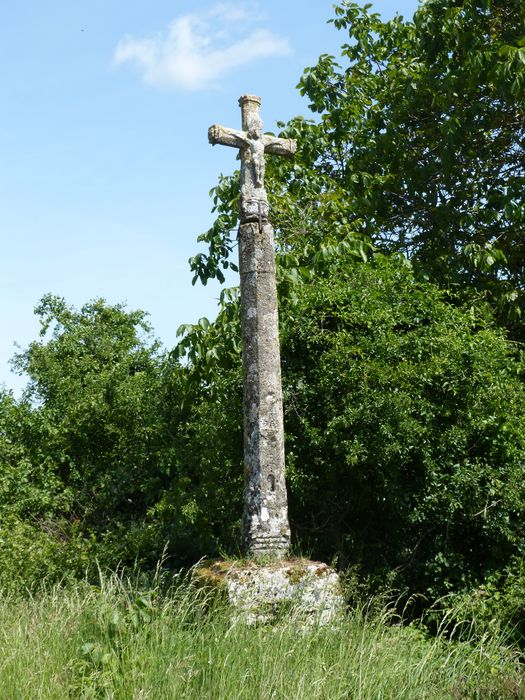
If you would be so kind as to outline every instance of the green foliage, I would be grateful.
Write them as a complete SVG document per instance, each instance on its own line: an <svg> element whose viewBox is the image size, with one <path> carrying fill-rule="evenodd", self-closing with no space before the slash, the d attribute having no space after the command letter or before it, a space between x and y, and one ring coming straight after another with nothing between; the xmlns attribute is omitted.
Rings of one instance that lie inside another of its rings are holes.
<svg viewBox="0 0 525 700"><path fill-rule="evenodd" d="M165 543L157 543L155 552L150 552L147 531L141 525L171 467L171 446L167 439L163 413L161 362L157 342L148 342L149 329L141 312L127 312L120 306L110 307L100 300L87 304L79 311L69 308L62 299L47 295L35 310L41 321L41 339L14 358L15 368L29 375L29 387L22 399L16 403L9 395L2 395L0 403L0 557L5 564L2 577L27 586L38 584L45 573L51 581L69 572L79 573L95 564L95 556L115 566L118 562L159 556Z"/></svg>
<svg viewBox="0 0 525 700"><path fill-rule="evenodd" d="M66 520L46 518L22 519L2 513L0 520L0 587L5 591L17 592L36 587L44 581L48 583L70 579L81 574L94 563L90 561L91 548L87 542L77 536Z"/></svg>
<svg viewBox="0 0 525 700"><path fill-rule="evenodd" d="M119 515L138 514L146 508L162 467L162 456L157 451L159 436L163 429L159 421L160 376L157 344L147 342L148 327L141 312L125 312L121 306L109 307L99 300L86 305L78 312L66 306L62 299L46 295L36 310L42 324L41 339L15 358L15 366L29 375L30 384L23 403L33 405L34 419L42 433L37 444L41 446L44 435L47 460L53 462L53 474L65 488L74 491L75 508L80 516L98 525Z"/></svg>
<svg viewBox="0 0 525 700"><path fill-rule="evenodd" d="M448 600L444 601L451 609L451 613L455 619L474 620L474 628L478 637L498 631L505 630L508 640L523 648L525 644L525 567L523 557L514 557L508 564L501 569L490 574L481 584L466 592L461 591L452 595ZM435 616L440 616L439 605Z"/></svg>
<svg viewBox="0 0 525 700"><path fill-rule="evenodd" d="M48 450L50 435L38 414L27 401L16 402L8 393L0 393L0 502L4 511L18 518L28 518L37 519L45 515L67 510L70 502L69 494L63 490L63 483L54 469L55 463Z"/></svg>
<svg viewBox="0 0 525 700"><path fill-rule="evenodd" d="M213 202L212 211L217 213L217 218L209 230L198 237L198 241L208 243L209 249L208 254L200 253L190 259L190 268L194 273L192 285L199 279L206 286L208 279L216 278L222 283L225 279L221 269L231 269L237 272L237 266L228 259L234 246L232 235L238 223L238 201L239 181L238 173L232 177L221 176L218 183L210 192Z"/></svg>
<svg viewBox="0 0 525 700"><path fill-rule="evenodd" d="M435 596L474 585L505 566L510 557L524 555L521 526L525 497L521 468L525 437L523 366L514 356L515 348L491 326L490 313L484 306L453 306L434 285L417 280L405 259L377 257L365 265L340 245L317 260L314 273L292 280L282 275L281 331L287 455L291 519L298 545L321 557L355 565L374 577ZM235 293L225 291L218 319L180 328L183 338L174 352L164 355L138 335L142 316L96 302L77 312L50 298L40 310L48 338L32 345L16 360L33 378L28 395L19 402L3 396L0 513L6 562L10 547L22 552L27 539L43 537L42 548L59 547L50 557L50 577L59 569L77 571L97 556L103 565L138 562L153 563L166 546L174 564L188 563L224 549L236 552L242 504L242 397L239 346L239 302ZM42 570L38 558L28 568L28 580L37 580ZM61 565L65 552L71 552L70 560ZM56 325L49 336L48 320Z"/></svg>
<svg viewBox="0 0 525 700"><path fill-rule="evenodd" d="M303 287L284 313L283 350L288 463L292 521L301 538L309 540L320 555L339 554L340 560L358 564L382 576L396 570L399 584L436 596L465 585L504 565L512 553L523 552L522 523L525 494L522 460L525 439L523 366L513 358L513 347L490 325L483 307L463 309L449 305L435 286L417 281L404 260L377 259L373 265L356 265L340 258L330 276Z"/></svg>
<svg viewBox="0 0 525 700"><path fill-rule="evenodd" d="M320 114L320 123L313 128L315 135L323 134L311 161L347 193L347 203L352 215L364 221L363 228L377 245L388 250L400 250L412 256L420 271L445 287L482 290L495 308L515 321L523 306L524 212L522 195L525 182L524 157L525 57L525 7L520 0L434 0L422 4L410 23L397 17L388 22L350 2L335 7L334 25L349 35L341 50L341 65L331 56L321 56L316 66L306 69L298 88L310 101L310 108Z"/></svg>
<svg viewBox="0 0 525 700"><path fill-rule="evenodd" d="M107 305L101 300L87 304L79 311L67 306L63 300L48 294L36 309L42 325L41 337L15 358L15 366L29 375L30 384L22 400L16 401L8 394L0 395L0 561L3 565L0 580L14 588L38 586L43 578L52 581L64 575L95 571L97 561L103 566L140 564L153 566L165 549L178 565L193 562L205 554L216 554L220 547L237 540L236 527L241 514L242 450L238 304L225 302L236 294L224 292L225 307L215 325L204 319L190 329L174 353L162 353L156 341L152 341L144 313ZM221 396L229 396L230 407L226 410ZM228 419L232 429L224 429Z"/></svg>
<svg viewBox="0 0 525 700"><path fill-rule="evenodd" d="M157 495L157 500L150 510L148 520L157 540L170 543L170 550L177 564L193 563L203 556L214 556L224 548L236 551L238 547L240 518L242 513L242 394L240 366L227 370L216 370L212 385L204 382L198 386L195 374L188 378L184 418L172 434L172 443L176 457L174 478ZM210 367L206 364L204 377L209 376Z"/></svg>
<svg viewBox="0 0 525 700"><path fill-rule="evenodd" d="M266 175L276 239L282 318L288 461L292 518L299 540L325 557L337 553L342 561L358 562L376 574L396 571L399 583L420 588L434 596L466 586L502 568L510 555L521 555L523 415L523 369L518 350L493 329L485 300L516 340L522 338L520 317L524 303L523 250L525 7L517 0L432 0L421 5L411 22L397 17L389 22L349 1L335 7L334 27L347 34L339 59L325 54L303 74L299 86L319 120L295 119L279 126L282 136L298 140L298 153L292 161L269 157ZM222 178L213 193L218 224L200 239L210 245L209 253L198 256L198 276L204 281L229 263L237 217L237 177ZM220 358L221 320L213 333L198 331L199 356L215 354L210 375ZM409 257L414 273L400 262L391 267L379 257L376 266L355 266L380 251ZM195 353L194 337L186 336L185 353ZM444 292L421 281L433 280Z"/></svg>

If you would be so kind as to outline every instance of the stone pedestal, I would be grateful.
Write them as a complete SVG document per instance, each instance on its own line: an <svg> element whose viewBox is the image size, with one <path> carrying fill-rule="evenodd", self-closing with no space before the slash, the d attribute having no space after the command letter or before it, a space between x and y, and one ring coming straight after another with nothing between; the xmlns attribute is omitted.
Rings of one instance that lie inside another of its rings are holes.
<svg viewBox="0 0 525 700"><path fill-rule="evenodd" d="M211 596L222 597L232 609L232 620L244 622L250 625L271 623L290 610L295 618L306 624L325 624L335 622L342 614L344 607L339 578L336 572L324 563L301 559L290 559L264 564L218 560L203 563L195 571L195 581L198 586L209 590Z"/></svg>

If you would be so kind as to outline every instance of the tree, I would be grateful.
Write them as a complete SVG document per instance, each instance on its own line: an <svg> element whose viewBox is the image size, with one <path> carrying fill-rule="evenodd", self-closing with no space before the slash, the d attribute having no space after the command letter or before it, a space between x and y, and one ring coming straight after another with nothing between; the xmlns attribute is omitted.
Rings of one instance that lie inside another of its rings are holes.
<svg viewBox="0 0 525 700"><path fill-rule="evenodd" d="M305 72L299 84L318 120L295 119L281 126L282 136L296 138L300 148L292 163L268 159L267 180L276 239L283 331L283 372L287 402L287 432L292 521L321 556L338 551L345 561L359 561L370 571L398 570L406 584L438 594L503 567L507 556L521 553L520 520L524 496L521 484L523 374L516 347L493 329L490 308L517 340L523 336L518 320L525 302L523 191L525 183L525 7L517 0L427 0L409 22L398 17L389 22L349 1L336 7L334 25L349 35L342 47L340 64L327 54ZM217 222L201 238L210 248L190 261L196 278L220 277L235 243L237 174L222 178L213 193ZM411 273L393 258L391 270L380 253L401 254L411 262ZM371 258L377 263L357 266L351 261Z"/></svg>
<svg viewBox="0 0 525 700"><path fill-rule="evenodd" d="M319 117L317 123L298 118L283 126L283 135L299 138L299 151L293 164L271 162L268 172L273 217L277 227L281 249L294 254L297 267L305 266L325 246L341 240L365 255L369 239L380 250L402 252L411 259L418 273L447 289L483 295L519 339L522 332L517 322L525 303L525 211L523 200L525 181L525 7L520 0L430 0L421 5L411 22L398 17L388 22L349 1L336 6L334 25L349 36L341 48L341 60L323 54L316 65L305 70L298 87ZM213 274L231 249L229 236L235 222L232 180L223 179L215 191L215 203L219 216L214 227L202 238L210 244L210 255L197 256L192 262L197 275Z"/></svg>
<svg viewBox="0 0 525 700"><path fill-rule="evenodd" d="M503 568L512 556L523 555L522 515L525 504L522 456L525 449L525 396L522 362L515 358L516 348L495 328L489 306L455 304L435 285L418 279L405 257L377 255L365 264L350 251L338 250L325 252L311 268L307 279L281 280L281 337L290 518L297 546L327 561L336 555L341 565L353 564L380 580L395 575L395 584L433 597L466 587ZM204 426L200 439L190 442L194 464L204 464L212 479L203 478L209 493L222 477L216 455L219 444L224 476L234 481L239 499L241 461L239 360L232 353L231 339L238 336L238 327L231 323L239 308L235 299L213 325L197 324L189 333L186 348L199 349L190 366L207 394L189 430ZM211 499L208 517L236 526L239 511L232 500L218 518L220 500ZM237 413L228 411L232 395L236 397Z"/></svg>
<svg viewBox="0 0 525 700"><path fill-rule="evenodd" d="M209 354L207 337L239 324L235 303L224 310L216 327L202 318L173 353L164 352L152 337L145 313L95 300L76 310L54 295L46 295L35 310L41 322L41 337L13 359L16 369L29 375L28 389L18 402L7 393L0 396L0 583L24 587L69 573L81 574L98 563L111 567L136 563L152 568L164 554L178 566L196 561L206 553L214 554L229 541L241 514L240 497L242 485L242 409L232 412L232 401L242 401L238 342L228 345L231 335L225 332L219 345ZM229 406L216 398L228 395ZM234 368L229 358L231 352L237 361ZM181 359L188 348L188 361Z"/></svg>
<svg viewBox="0 0 525 700"><path fill-rule="evenodd" d="M396 570L398 584L436 595L470 584L503 567L512 556L523 556L521 525L525 498L521 460L525 447L525 395L522 363L514 358L515 349L492 324L489 308L452 306L434 285L417 279L404 258L378 256L364 265L350 251L324 254L307 280L282 280L281 324L288 478L292 527L298 544L321 557L361 565L363 570L381 577ZM239 303L235 294L225 294L218 320L183 328L183 340L171 354L162 353L147 339L144 315L94 301L77 312L55 297L46 297L38 308L44 337L18 356L16 365L30 374L29 393L19 402L4 394L0 403L0 562L8 579L26 554L26 575L34 580L82 570L97 559L106 567L134 562L153 567L166 545L175 565L194 562L201 556L236 550L241 512L242 474L242 389L239 347Z"/></svg>
<svg viewBox="0 0 525 700"><path fill-rule="evenodd" d="M53 455L55 470L67 487L74 490L76 506L97 523L131 511L137 513L147 507L149 493L157 477L156 450L159 432L157 397L159 393L159 347L157 342L148 343L149 328L143 312L127 312L120 306L109 307L101 299L87 304L79 311L69 308L62 299L47 294L36 309L41 325L41 340L30 344L27 350L15 357L14 366L29 375L29 386L25 399L32 404L48 432L46 450Z"/></svg>
<svg viewBox="0 0 525 700"><path fill-rule="evenodd" d="M335 25L350 35L341 52L346 65L339 67L331 57L323 56L314 68L307 69L299 85L301 92L309 97L311 109L321 114L322 129L329 136L318 155L318 165L347 191L375 244L390 250L401 250L413 258L419 269L444 287L475 288L488 294L494 306L518 313L523 305L525 248L523 192L525 181L525 6L518 0L431 0L420 7L411 23L398 18L386 23L350 2L336 8Z"/></svg>
<svg viewBox="0 0 525 700"><path fill-rule="evenodd" d="M35 310L41 322L41 338L15 357L14 367L29 376L28 390L19 402L3 397L0 433L8 447L1 456L0 520L16 518L23 528L32 528L34 539L46 533L54 544L68 544L72 554L77 549L77 570L96 556L114 565L137 556L148 557L142 524L160 489L170 476L173 459L163 420L162 357L158 343L150 338L150 331L143 312L126 310L118 305L111 307L100 299L87 304L79 311L67 306L63 299L47 294ZM56 572L55 563L50 555L48 565Z"/></svg>
<svg viewBox="0 0 525 700"><path fill-rule="evenodd" d="M515 348L493 326L488 308L480 306L477 310L452 306L434 284L418 281L404 259L376 257L373 263L359 264L337 256L329 273L297 289L296 301L284 302L283 363L291 519L298 537L325 558L338 553L341 563L361 564L364 570L383 576L396 571L399 585L437 595L467 585L504 566L512 554L523 554L522 515L525 502L522 461L525 443L523 364L514 359Z"/></svg>

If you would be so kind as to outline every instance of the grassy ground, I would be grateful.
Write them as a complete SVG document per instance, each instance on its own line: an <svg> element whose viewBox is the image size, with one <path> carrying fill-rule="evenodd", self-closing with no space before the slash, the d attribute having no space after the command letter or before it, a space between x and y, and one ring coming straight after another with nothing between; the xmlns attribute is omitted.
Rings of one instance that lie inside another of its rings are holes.
<svg viewBox="0 0 525 700"><path fill-rule="evenodd" d="M95 588L85 583L56 589L31 598L0 597L0 699L11 700L113 698L120 700L206 699L221 700L317 699L382 700L492 700L525 698L525 680L514 655L496 637L462 643L440 636L429 638L413 627L399 625L387 610L353 610L336 628L302 628L291 614L275 625L252 628L239 624L231 625L226 610L207 611L188 586L184 584L165 596L154 590L139 594L136 588L114 576Z"/></svg>

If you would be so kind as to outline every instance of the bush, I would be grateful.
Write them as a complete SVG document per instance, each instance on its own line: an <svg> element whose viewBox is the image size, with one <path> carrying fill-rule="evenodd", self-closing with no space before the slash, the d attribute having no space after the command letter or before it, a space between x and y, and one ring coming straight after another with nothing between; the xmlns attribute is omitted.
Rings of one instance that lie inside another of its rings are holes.
<svg viewBox="0 0 525 700"><path fill-rule="evenodd" d="M463 587L502 567L512 554L523 552L521 526L525 495L523 456L525 448L525 394L521 379L523 364L514 357L514 348L492 324L483 306L465 309L453 306L435 286L416 281L405 261L378 257L373 264L356 265L340 259L329 275L297 289L297 303L289 303L283 313L283 364L285 381L287 446L292 523L298 538L311 544L315 553L326 558L337 555L341 563L361 564L365 570L382 576L395 570L399 584L436 596Z"/></svg>
<svg viewBox="0 0 525 700"><path fill-rule="evenodd" d="M68 523L57 521L36 521L32 523L18 519L14 516L3 516L0 520L0 587L3 591L20 592L28 589L34 590L43 585L66 580L75 576L82 576L86 569L96 563L89 558L90 544L72 533Z"/></svg>

